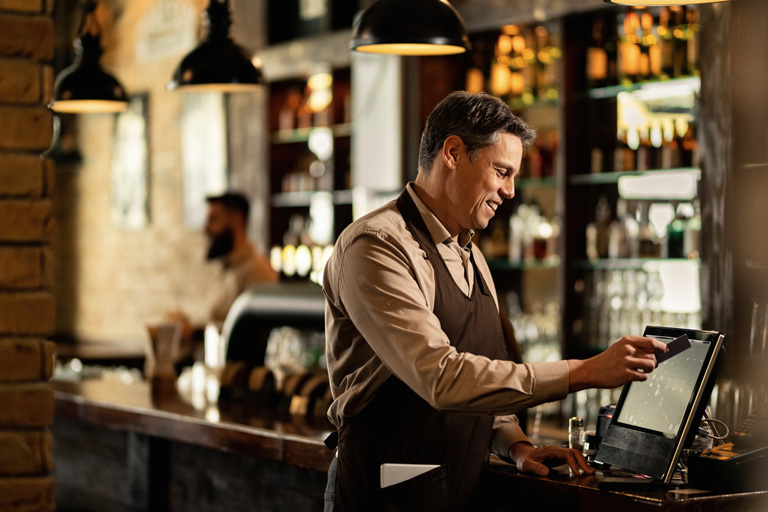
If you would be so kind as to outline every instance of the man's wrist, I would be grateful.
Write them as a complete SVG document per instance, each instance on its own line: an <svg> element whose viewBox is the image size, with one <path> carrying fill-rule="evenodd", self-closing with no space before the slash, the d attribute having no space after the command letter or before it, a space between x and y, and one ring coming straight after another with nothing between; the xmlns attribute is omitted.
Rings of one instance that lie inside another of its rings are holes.
<svg viewBox="0 0 768 512"><path fill-rule="evenodd" d="M582 390L590 387L589 377L590 377L586 367L587 361L576 359L569 359L567 361L569 373L569 379L568 392L570 393Z"/></svg>
<svg viewBox="0 0 768 512"><path fill-rule="evenodd" d="M521 456L523 456L534 448L532 444L528 441L521 440L514 443L509 447L508 452L508 459L513 462L517 462Z"/></svg>

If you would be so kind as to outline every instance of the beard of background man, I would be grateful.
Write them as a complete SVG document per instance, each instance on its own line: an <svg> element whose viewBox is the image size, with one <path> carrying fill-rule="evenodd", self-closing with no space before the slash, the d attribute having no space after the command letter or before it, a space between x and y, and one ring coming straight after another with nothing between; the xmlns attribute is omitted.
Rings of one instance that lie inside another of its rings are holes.
<svg viewBox="0 0 768 512"><path fill-rule="evenodd" d="M232 252L234 245L234 235L231 227L226 229L222 232L211 237L209 247L206 256L206 260L209 261L225 256Z"/></svg>

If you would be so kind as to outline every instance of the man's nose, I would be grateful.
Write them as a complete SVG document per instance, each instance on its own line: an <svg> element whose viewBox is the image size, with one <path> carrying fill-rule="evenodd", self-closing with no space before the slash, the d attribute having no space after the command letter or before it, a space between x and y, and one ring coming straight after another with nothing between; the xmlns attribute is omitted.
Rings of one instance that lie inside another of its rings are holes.
<svg viewBox="0 0 768 512"><path fill-rule="evenodd" d="M500 194L502 198L506 199L510 199L514 197L515 191L514 182L514 178L508 177L502 181L500 189Z"/></svg>

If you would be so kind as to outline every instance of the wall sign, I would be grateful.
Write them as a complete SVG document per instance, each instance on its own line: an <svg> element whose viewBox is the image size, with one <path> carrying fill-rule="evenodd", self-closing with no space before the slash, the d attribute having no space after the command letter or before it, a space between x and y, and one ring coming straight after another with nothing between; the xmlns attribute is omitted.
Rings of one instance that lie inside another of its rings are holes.
<svg viewBox="0 0 768 512"><path fill-rule="evenodd" d="M227 187L227 129L224 94L211 92L183 94L183 100L181 121L182 162L184 185L184 203L186 224L189 228L200 229L204 225L207 211L206 196L224 193Z"/></svg>
<svg viewBox="0 0 768 512"><path fill-rule="evenodd" d="M127 110L116 115L111 184L111 218L114 226L125 229L141 229L148 224L150 216L149 189L148 119L148 95L145 93L131 96Z"/></svg>
<svg viewBox="0 0 768 512"><path fill-rule="evenodd" d="M144 63L184 54L196 45L198 38L198 23L200 14L193 4L180 0L160 0L152 5L147 14L138 24L138 32L136 42L136 55L139 62Z"/></svg>

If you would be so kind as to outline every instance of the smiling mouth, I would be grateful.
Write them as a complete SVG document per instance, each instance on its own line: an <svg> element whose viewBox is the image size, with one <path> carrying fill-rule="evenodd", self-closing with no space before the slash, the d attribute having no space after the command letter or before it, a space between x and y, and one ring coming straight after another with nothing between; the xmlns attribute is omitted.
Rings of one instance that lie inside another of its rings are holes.
<svg viewBox="0 0 768 512"><path fill-rule="evenodd" d="M486 204L495 212L497 209L499 205L500 204L490 201L486 201Z"/></svg>

